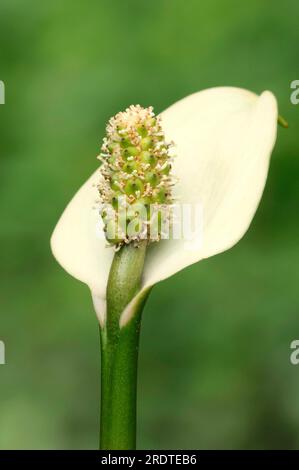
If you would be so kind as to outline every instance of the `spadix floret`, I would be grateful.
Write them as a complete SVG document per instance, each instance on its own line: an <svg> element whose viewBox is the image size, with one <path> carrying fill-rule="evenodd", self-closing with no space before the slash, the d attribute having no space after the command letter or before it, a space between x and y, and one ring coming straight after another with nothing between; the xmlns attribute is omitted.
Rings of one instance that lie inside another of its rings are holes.
<svg viewBox="0 0 299 470"><path fill-rule="evenodd" d="M131 106L110 119L106 129L106 136L103 141L101 157L102 165L100 169L102 179L98 187L102 205L101 215L104 222L104 228L106 239L112 244L119 245L133 241L138 243L139 239L150 239L151 225L150 207L154 205L155 211L163 211L166 205L168 209L172 202L171 188L173 184L173 178L171 174L172 144L166 142L159 117L155 116L152 107L143 108L139 105ZM136 205L145 205L145 211L135 211ZM140 229L132 231L132 212L136 223L134 227ZM107 211L107 205L111 205L114 210ZM159 239L160 235L158 230L158 236L154 239ZM117 203L117 199L121 199L121 203ZM116 234L112 229L116 229Z"/></svg>

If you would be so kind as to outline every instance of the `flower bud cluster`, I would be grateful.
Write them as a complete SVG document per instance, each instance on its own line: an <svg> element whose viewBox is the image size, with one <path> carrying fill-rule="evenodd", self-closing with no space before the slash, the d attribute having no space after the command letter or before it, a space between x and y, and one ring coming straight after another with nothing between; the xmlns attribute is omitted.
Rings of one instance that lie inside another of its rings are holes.
<svg viewBox="0 0 299 470"><path fill-rule="evenodd" d="M139 105L132 105L123 112L120 112L109 120L99 159L103 162L100 168L101 176L101 181L98 186L101 202L101 215L104 222L104 228L107 241L111 244L119 246L134 241L136 245L142 239L150 240L151 224L158 221L158 229L155 233L154 240L160 240L162 228L159 224L163 216L163 212L169 214L169 206L173 201L171 191L173 184L173 178L171 173L172 149L172 143L167 143L162 129L160 117L154 115L152 107L143 108Z"/></svg>

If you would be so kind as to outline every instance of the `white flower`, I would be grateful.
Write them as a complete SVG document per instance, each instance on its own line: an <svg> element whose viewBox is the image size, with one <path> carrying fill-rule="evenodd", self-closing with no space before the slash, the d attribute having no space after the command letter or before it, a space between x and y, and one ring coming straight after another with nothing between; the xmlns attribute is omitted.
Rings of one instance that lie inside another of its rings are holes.
<svg viewBox="0 0 299 470"><path fill-rule="evenodd" d="M229 87L221 87L204 90L189 96L177 102L161 114L163 130L168 141L174 141L176 145L176 157L173 163L174 172L180 181L173 190L180 203L202 204L203 212L203 227L202 244L196 249L188 250L184 240L164 240L149 247L146 257L141 290L124 311L120 319L121 326L125 324L134 310L134 304L140 301L149 288L160 281L169 277L189 265L224 251L236 244L248 229L260 201L267 177L270 156L276 139L277 121L277 103L272 93L265 91L259 96L247 90ZM101 324L105 323L106 300L106 286L114 251L106 246L105 237L99 237L96 229L99 225L99 212L94 209L99 178L98 169L75 195L63 213L54 231L51 241L53 254L66 271L76 278L88 285L91 290L97 315Z"/></svg>

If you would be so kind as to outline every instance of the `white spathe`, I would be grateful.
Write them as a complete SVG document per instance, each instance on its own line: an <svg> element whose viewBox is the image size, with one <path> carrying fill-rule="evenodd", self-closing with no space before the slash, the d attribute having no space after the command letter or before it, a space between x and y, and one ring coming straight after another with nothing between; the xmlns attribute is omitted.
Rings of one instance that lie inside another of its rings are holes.
<svg viewBox="0 0 299 470"><path fill-rule="evenodd" d="M238 242L247 230L258 206L266 181L271 153L276 139L277 123L277 105L275 97L267 90L259 96L242 88L220 87L201 91L178 101L161 114L163 128L167 140L173 140L176 145L176 156L172 169L179 180L174 192L180 203L201 204L203 217L202 242L198 249L187 249L185 240L166 240L150 245L147 253L140 297L147 288L183 269L187 266L228 249ZM99 214L95 207L95 202L98 198L97 187L100 175L97 170L75 195L63 213L52 235L51 245L54 256L66 271L89 286L93 296L94 304L100 323L104 324L106 305L106 286L114 251L106 246L105 236L99 236L103 228ZM128 321L131 309L127 307L121 318L121 325Z"/></svg>

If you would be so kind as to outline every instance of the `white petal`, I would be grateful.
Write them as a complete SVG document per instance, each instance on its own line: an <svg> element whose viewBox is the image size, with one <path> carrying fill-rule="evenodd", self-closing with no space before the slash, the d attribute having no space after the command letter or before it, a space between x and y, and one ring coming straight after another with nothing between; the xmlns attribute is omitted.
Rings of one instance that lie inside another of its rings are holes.
<svg viewBox="0 0 299 470"><path fill-rule="evenodd" d="M189 265L226 250L238 242L247 230L258 206L265 185L271 153L276 139L277 121L277 106L275 98L270 92L264 92L260 97L246 90L235 88L213 88L194 94L178 102L162 113L163 128L168 139L173 139L177 146L177 157L174 162L174 173L178 175L179 181L176 189L179 203L201 204L202 210L202 246L198 249L187 249L185 240L178 241L166 240L152 247L145 266L144 279L145 286L153 285Z"/></svg>
<svg viewBox="0 0 299 470"><path fill-rule="evenodd" d="M265 92L259 97L245 90L234 88L214 88L197 93L178 102L162 113L163 128L168 139L174 141L177 146L177 157L174 163L174 171L180 180L175 190L180 203L201 204L203 212L203 234L202 246L195 250L186 249L186 241L166 240L150 246L146 259L143 283L143 290L168 277L191 264L230 248L243 236L250 224L260 200L266 180L270 156L276 139L277 117L277 107L275 97L269 92ZM94 207L97 197L97 188L93 185L98 184L100 176L98 170L81 188L67 207L59 221L52 236L51 244L54 255L66 271L89 286L93 294L94 304L101 323L104 318L106 286L114 250L106 247L98 212ZM130 317L126 311L126 321Z"/></svg>
<svg viewBox="0 0 299 470"><path fill-rule="evenodd" d="M109 269L113 258L114 252L112 248L107 248L107 244L103 232L103 227L97 206L98 194L96 186L100 180L100 174L98 169L80 189L75 195L64 211L56 226L51 239L51 245L52 251L56 259L68 273L89 286L92 292L95 308L101 324L105 314L105 309L106 287L109 273Z"/></svg>

